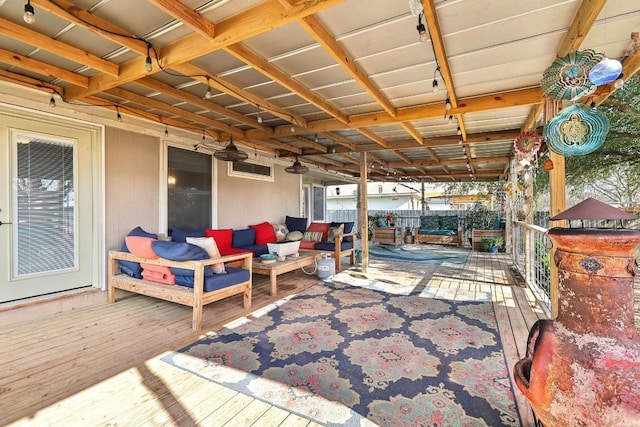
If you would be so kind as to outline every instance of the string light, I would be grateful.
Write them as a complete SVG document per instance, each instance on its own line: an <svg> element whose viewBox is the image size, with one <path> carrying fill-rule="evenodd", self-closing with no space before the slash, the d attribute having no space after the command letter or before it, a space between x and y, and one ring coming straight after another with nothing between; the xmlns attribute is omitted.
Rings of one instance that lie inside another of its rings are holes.
<svg viewBox="0 0 640 427"><path fill-rule="evenodd" d="M463 139L461 138L459 138L458 144L461 145L463 145Z"/></svg>
<svg viewBox="0 0 640 427"><path fill-rule="evenodd" d="M439 88L436 74L439 72L441 73L440 67L437 63L436 69L434 71L434 75L432 85L433 92L436 93L439 91Z"/></svg>
<svg viewBox="0 0 640 427"><path fill-rule="evenodd" d="M260 108L258 107L257 121L260 125L261 124L263 123L263 119L260 114Z"/></svg>
<svg viewBox="0 0 640 427"><path fill-rule="evenodd" d="M152 65L152 60L150 54L150 50L152 46L151 43L147 42L147 54L145 62L145 69L147 72L151 72L153 68Z"/></svg>
<svg viewBox="0 0 640 427"><path fill-rule="evenodd" d="M448 120L448 124L452 124L453 122L453 116L451 115L449 115Z"/></svg>
<svg viewBox="0 0 640 427"><path fill-rule="evenodd" d="M27 0L27 2L24 7L24 11L23 18L26 23L31 25L35 23L35 11L29 0Z"/></svg>
<svg viewBox="0 0 640 427"><path fill-rule="evenodd" d="M458 126L457 129L457 135L462 135L462 132L460 126Z"/></svg>
<svg viewBox="0 0 640 427"><path fill-rule="evenodd" d="M425 26L422 22L422 13L418 15L418 24L416 27L417 30L419 35L419 40L424 43L427 39L426 27Z"/></svg>
<svg viewBox="0 0 640 427"><path fill-rule="evenodd" d="M54 97L52 93L49 103L49 105L51 108L55 108L56 106L56 102Z"/></svg>
<svg viewBox="0 0 640 427"><path fill-rule="evenodd" d="M164 134L166 138L167 137L169 136L168 127L169 126L165 126L165 130Z"/></svg>
<svg viewBox="0 0 640 427"><path fill-rule="evenodd" d="M314 142L317 143L318 143L319 139L318 141L318 136L319 135L315 134Z"/></svg>
<svg viewBox="0 0 640 427"><path fill-rule="evenodd" d="M290 129L290 130L293 134L295 131L295 127L292 125Z"/></svg>
<svg viewBox="0 0 640 427"><path fill-rule="evenodd" d="M452 106L451 101L449 96L447 96L445 104L445 110L447 111L451 110Z"/></svg>
<svg viewBox="0 0 640 427"><path fill-rule="evenodd" d="M120 107L116 106L116 110L117 114L116 117L118 122L122 122L122 117L120 113L119 108Z"/></svg>
<svg viewBox="0 0 640 427"><path fill-rule="evenodd" d="M207 75L206 80L207 78L207 90L204 97L205 99L209 99L212 98L212 93L209 81L210 81L210 79Z"/></svg>

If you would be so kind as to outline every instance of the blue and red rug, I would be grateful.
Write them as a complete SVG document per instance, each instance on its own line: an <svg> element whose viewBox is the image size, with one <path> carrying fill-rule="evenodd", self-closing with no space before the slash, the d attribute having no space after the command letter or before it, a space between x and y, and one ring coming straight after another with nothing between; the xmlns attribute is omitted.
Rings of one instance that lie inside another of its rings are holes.
<svg viewBox="0 0 640 427"><path fill-rule="evenodd" d="M300 415L321 424L332 426L521 426L499 336L493 307L490 302L457 302L391 294L333 283L314 286L287 301L235 322L212 337L205 338L162 358L166 362L207 379Z"/></svg>

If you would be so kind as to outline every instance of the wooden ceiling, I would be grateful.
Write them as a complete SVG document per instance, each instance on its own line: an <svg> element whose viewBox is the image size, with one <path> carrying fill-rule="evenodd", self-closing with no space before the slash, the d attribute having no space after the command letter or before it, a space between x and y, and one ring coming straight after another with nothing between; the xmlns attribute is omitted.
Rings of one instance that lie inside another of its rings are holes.
<svg viewBox="0 0 640 427"><path fill-rule="evenodd" d="M632 32L640 27L640 6L629 0L440 0L422 0L424 11L419 20L427 27L423 42L417 32L418 16L411 15L408 0L31 0L36 21L29 25L23 20L24 0L6 0L0 7L0 79L39 90L78 109L105 108L123 116L139 116L173 131L191 132L212 142L207 148L214 150L224 145L231 135L241 149L259 149L282 157L299 156L301 161L327 171L358 177L362 152L368 153L370 179L439 182L468 181L495 181L507 177L514 138L522 130L539 126L542 118L541 75L556 57L573 50L589 48L623 60L625 77L637 73L640 63L637 56L622 58ZM614 88L609 84L585 102L601 102Z"/></svg>

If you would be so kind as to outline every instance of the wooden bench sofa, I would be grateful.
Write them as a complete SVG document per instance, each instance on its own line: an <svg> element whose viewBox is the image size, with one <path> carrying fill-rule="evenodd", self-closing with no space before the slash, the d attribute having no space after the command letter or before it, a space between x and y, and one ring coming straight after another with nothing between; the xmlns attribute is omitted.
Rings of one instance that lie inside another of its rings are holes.
<svg viewBox="0 0 640 427"><path fill-rule="evenodd" d="M118 251L110 251L108 267L108 302L114 303L116 299L116 289L119 289L185 305L193 307L192 329L197 330L202 329L202 313L204 305L238 294L243 294L243 305L245 309L251 308L252 288L252 276L251 272L253 254L248 252L226 256L220 258L195 261L172 261L164 258L150 259L141 258L130 253ZM169 285L142 279L138 279L119 273L118 260L194 270L194 284L193 288L177 285ZM249 280L238 283L207 292L204 291L204 267L221 262L231 262L238 263L240 268L249 270Z"/></svg>
<svg viewBox="0 0 640 427"><path fill-rule="evenodd" d="M415 227L414 234L414 243L451 244L461 247L463 234L461 225L458 216L425 215L420 217L420 226Z"/></svg>

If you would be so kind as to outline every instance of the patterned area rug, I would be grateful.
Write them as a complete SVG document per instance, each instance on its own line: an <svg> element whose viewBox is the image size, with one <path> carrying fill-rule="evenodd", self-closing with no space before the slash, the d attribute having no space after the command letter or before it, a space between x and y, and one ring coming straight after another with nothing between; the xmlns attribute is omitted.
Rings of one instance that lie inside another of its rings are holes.
<svg viewBox="0 0 640 427"><path fill-rule="evenodd" d="M316 285L284 302L280 302L229 325L215 336L205 338L163 358L166 362L202 377L300 415L318 423L330 426L521 426L491 303L457 302L398 295L333 283Z"/></svg>
<svg viewBox="0 0 640 427"><path fill-rule="evenodd" d="M441 246L427 245L406 245L398 247L379 245L369 245L369 254L371 258L393 259L397 260L425 262L442 263L466 264L469 254L469 250L458 250Z"/></svg>

